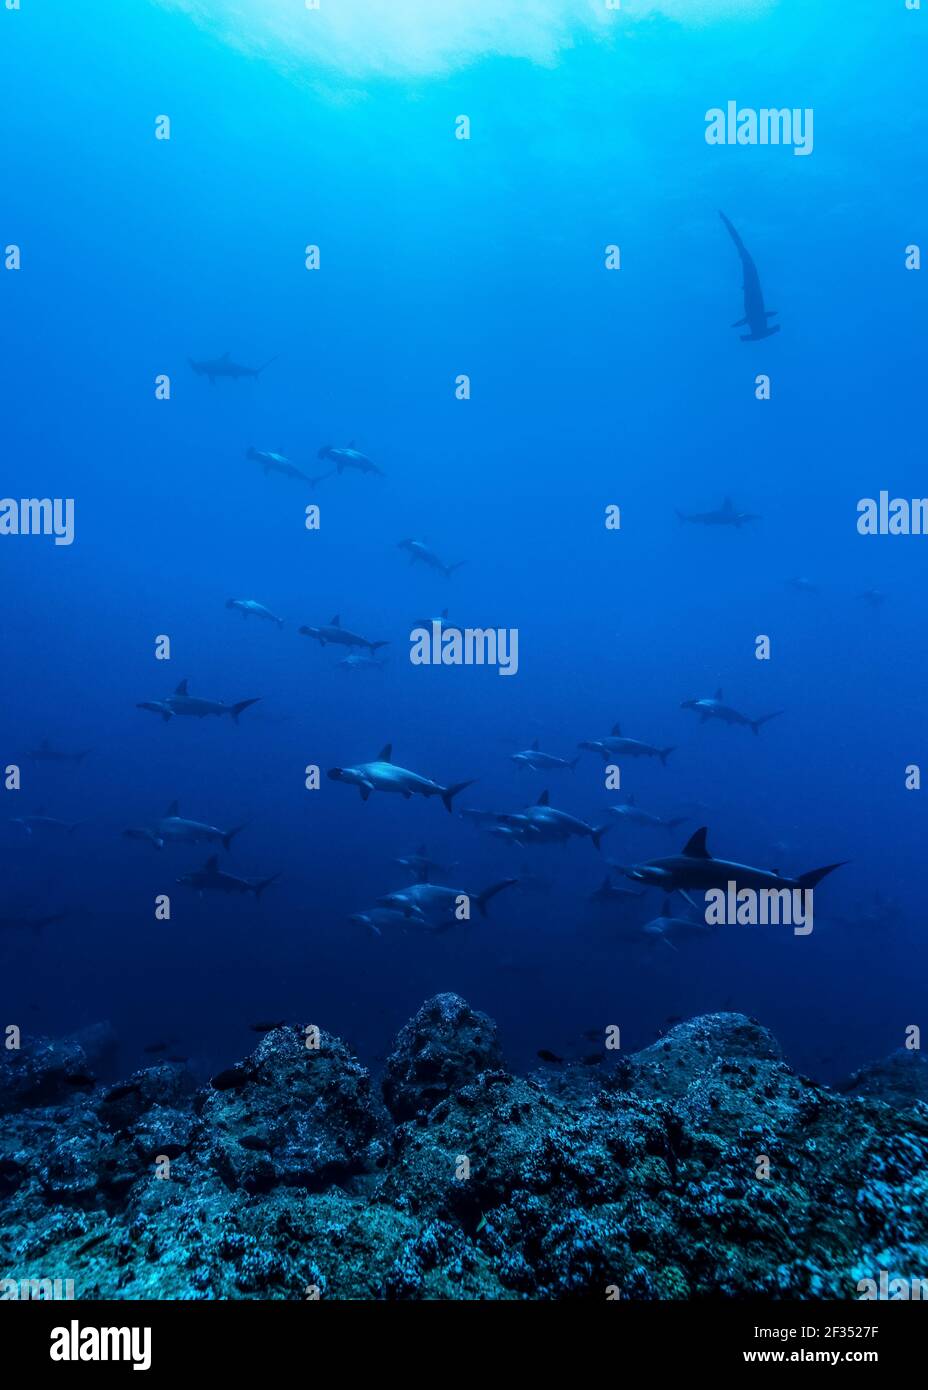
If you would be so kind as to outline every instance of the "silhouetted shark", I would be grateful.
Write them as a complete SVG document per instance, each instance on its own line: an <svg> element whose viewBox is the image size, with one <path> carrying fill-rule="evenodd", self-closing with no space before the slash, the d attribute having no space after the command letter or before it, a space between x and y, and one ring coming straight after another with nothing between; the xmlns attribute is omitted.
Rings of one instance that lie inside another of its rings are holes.
<svg viewBox="0 0 928 1390"><path fill-rule="evenodd" d="M720 212L720 217L727 229L735 245L742 263L745 317L733 324L732 327L750 326L750 334L741 336L741 341L756 341L772 336L780 331L780 325L770 325L767 321L778 312L765 309L763 295L756 267L738 233L724 213Z"/></svg>
<svg viewBox="0 0 928 1390"><path fill-rule="evenodd" d="M250 377L257 379L264 370L273 362L277 360L276 356L266 362L259 368L252 368L235 363L228 352L216 359L197 362L192 359L188 359L190 365L196 374L207 376L212 386L217 378L239 379L245 377Z"/></svg>
<svg viewBox="0 0 928 1390"><path fill-rule="evenodd" d="M762 519L756 514L752 514L736 511L731 499L726 496L721 507L717 510L700 513L684 513L677 509L676 514L680 520L707 525L732 526L737 529L747 522Z"/></svg>

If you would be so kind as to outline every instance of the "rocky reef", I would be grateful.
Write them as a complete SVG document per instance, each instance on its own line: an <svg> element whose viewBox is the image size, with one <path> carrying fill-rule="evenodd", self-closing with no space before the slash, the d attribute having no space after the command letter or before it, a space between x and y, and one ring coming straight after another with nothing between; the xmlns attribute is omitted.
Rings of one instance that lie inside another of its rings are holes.
<svg viewBox="0 0 928 1390"><path fill-rule="evenodd" d="M641 1053L604 1052L601 1064L552 1066L522 1078L506 1070L494 1023L451 993L428 1000L404 1027L377 1081L342 1041L317 1029L285 1025L270 1031L252 1054L202 1087L183 1065L154 1065L107 1089L94 1083L94 1067L107 1042L105 1030L64 1040L27 1040L0 1060L0 1277L9 1291L37 1278L72 1280L77 1299L498 1299L854 1298L860 1278L915 1277L928 1270L928 1070L918 1054L898 1054L856 1074L842 1091L824 1088L790 1069L769 1031L741 1014L715 1014L682 1022Z"/></svg>

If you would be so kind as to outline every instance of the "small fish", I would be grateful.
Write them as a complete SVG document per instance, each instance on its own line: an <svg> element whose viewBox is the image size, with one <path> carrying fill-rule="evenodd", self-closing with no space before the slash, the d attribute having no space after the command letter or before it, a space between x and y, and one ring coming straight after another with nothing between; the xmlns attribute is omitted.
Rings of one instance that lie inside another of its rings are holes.
<svg viewBox="0 0 928 1390"><path fill-rule="evenodd" d="M537 1057L546 1063L559 1065L564 1063L564 1058L547 1049L541 1049L536 1052Z"/></svg>

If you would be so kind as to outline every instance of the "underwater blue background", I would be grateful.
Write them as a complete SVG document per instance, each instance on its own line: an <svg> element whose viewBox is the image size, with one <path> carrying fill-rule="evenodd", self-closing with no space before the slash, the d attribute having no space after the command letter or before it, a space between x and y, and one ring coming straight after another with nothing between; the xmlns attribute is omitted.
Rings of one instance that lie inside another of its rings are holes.
<svg viewBox="0 0 928 1390"><path fill-rule="evenodd" d="M753 18L686 28L652 15L603 42L581 34L547 66L492 53L447 74L323 81L225 45L180 13L144 3L25 4L0 16L0 243L23 247L23 270L0 274L2 494L75 497L76 543L19 537L0 540L0 762L23 765L24 789L2 794L0 914L69 911L64 922L0 938L1 1017L52 1035L109 1017L131 1066L151 1040L171 1037L203 1074L243 1053L257 1018L317 1021L374 1059L425 996L450 988L498 1020L507 1057L522 1066L541 1048L583 1051L582 1031L618 1022L626 1048L646 1044L667 1018L732 1006L767 1023L796 1065L827 1081L898 1045L923 1004L926 950L920 917L926 819L922 794L904 790L904 766L925 760L924 537L858 537L855 504L864 495L924 495L924 279L904 268L904 246L925 240L924 14L789 0ZM709 944L653 955L620 941L610 917L587 902L612 858L623 863L672 851L701 823L715 853L792 872L849 859L816 895L815 933L726 928ZM517 811L549 786L553 803L593 821L610 801L597 757L584 753L575 773L520 773L507 756L533 742L566 757L619 720L626 735L677 748L668 761L623 765L623 789L665 816L692 812L681 832L611 829L600 856L587 841L523 850L496 842L432 801L303 788L303 768L367 761L390 739L398 762L444 782L478 778L457 804ZM408 880L393 860L423 842L472 890L527 867L551 887L499 897L489 918L432 938L413 931L372 939L347 919ZM173 881L206 859L204 846L156 850L121 833L162 815L177 797L183 814L225 826L250 821L222 866L242 875L282 874L261 900L195 896ZM409 627L447 604L453 624L518 627L520 670L411 667ZM815 152L706 145L704 112L726 102L815 108ZM245 460L247 446L281 451L312 473L320 445L353 441L385 470L385 479L346 473L312 493ZM744 236L783 331L763 344L739 343L740 273L719 208ZM338 614L349 628L392 642L384 670L349 672L295 629ZM241 720L161 721L135 704L165 696L186 676L193 694L229 701L262 697ZM760 733L701 724L679 704L721 688L740 710L786 712ZM207 383L187 362L224 353L254 366L280 354L258 381ZM713 509L726 496L763 519L738 531L682 525L673 512ZM83 824L71 837L28 837L7 819L38 808ZM449 578L409 563L396 543L412 535L465 566ZM45 737L61 749L93 748L81 766L31 766L25 752ZM287 620L283 630L226 611L228 597L256 598ZM754 400L754 373L771 373L772 401ZM321 532L302 527L308 500L322 504ZM153 899L170 891L172 921L154 921ZM604 247L622 246L622 271L604 270ZM772 661L754 659L756 634L772 636ZM321 246L321 272L303 268L308 242ZM621 532L603 526L608 503L622 506ZM172 637L171 662L153 660L160 633ZM171 115L171 141L153 139L158 114ZM171 376L171 402L155 400L154 378ZM454 378L471 376L472 400L455 400ZM858 922L881 894L880 929ZM787 588L797 574L822 586L817 595ZM472 139L453 139L458 114L471 116ZM874 586L888 595L877 610L858 597Z"/></svg>

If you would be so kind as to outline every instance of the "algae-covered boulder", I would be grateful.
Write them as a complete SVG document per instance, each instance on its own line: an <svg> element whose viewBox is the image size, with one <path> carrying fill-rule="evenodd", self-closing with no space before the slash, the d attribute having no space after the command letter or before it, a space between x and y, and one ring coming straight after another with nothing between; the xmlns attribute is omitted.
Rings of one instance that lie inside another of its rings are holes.
<svg viewBox="0 0 928 1390"><path fill-rule="evenodd" d="M200 1112L203 1128L203 1153L229 1186L257 1193L281 1184L319 1190L362 1170L367 1160L367 1147L377 1129L369 1072L358 1063L344 1042L321 1030L310 1039L297 1027L282 1026L268 1033L253 1054L233 1068L214 1078Z"/></svg>
<svg viewBox="0 0 928 1390"><path fill-rule="evenodd" d="M401 1030L387 1062L382 1085L385 1103L396 1120L407 1120L422 1110L426 1112L453 1092L468 1084L482 1071L501 1068L502 1060L495 1023L481 1012L473 1009L456 993L442 993L425 1002L416 1014Z"/></svg>

